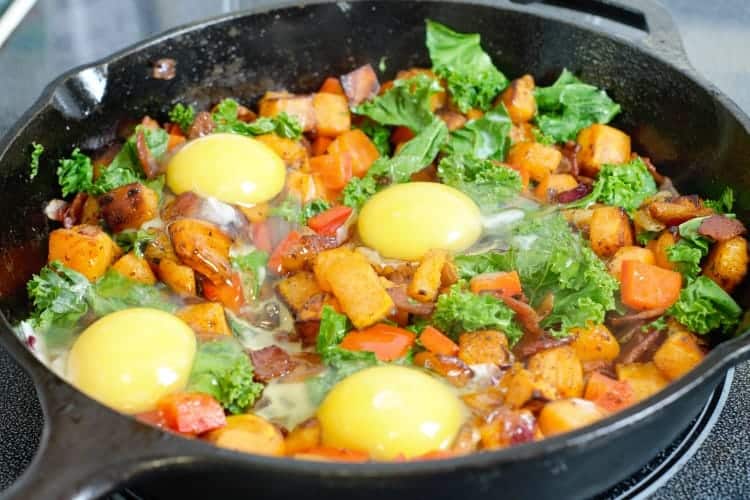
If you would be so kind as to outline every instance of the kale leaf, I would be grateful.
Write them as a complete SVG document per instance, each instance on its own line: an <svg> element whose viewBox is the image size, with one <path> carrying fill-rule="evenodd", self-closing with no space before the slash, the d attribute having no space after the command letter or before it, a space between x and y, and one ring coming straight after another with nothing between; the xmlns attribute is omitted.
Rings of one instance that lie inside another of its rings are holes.
<svg viewBox="0 0 750 500"><path fill-rule="evenodd" d="M493 109L487 112L480 118L469 122L463 127L451 132L450 137L442 150L448 154L470 155L480 159L504 160L510 145L510 133L512 124L504 105L501 103Z"/></svg>
<svg viewBox="0 0 750 500"><path fill-rule="evenodd" d="M146 246L156 238L155 234L143 229L139 229L137 230L125 230L115 235L114 240L122 250L126 253L133 251L137 258L142 258Z"/></svg>
<svg viewBox="0 0 750 500"><path fill-rule="evenodd" d="M701 217L692 219L681 224L678 229L680 236L679 241L667 249L667 256L670 261L675 263L678 271L682 273L688 283L697 277L701 271L700 262L709 252L711 240L697 233L698 229L706 217Z"/></svg>
<svg viewBox="0 0 750 500"><path fill-rule="evenodd" d="M714 330L721 330L726 333L738 324L742 310L732 297L713 281L705 276L699 276L682 290L679 300L666 312L690 330L699 334L706 334Z"/></svg>
<svg viewBox="0 0 750 500"><path fill-rule="evenodd" d="M195 110L191 105L186 106L181 103L177 103L170 111L168 115L171 122L177 124L183 132L187 134L195 119Z"/></svg>
<svg viewBox="0 0 750 500"><path fill-rule="evenodd" d="M391 132L389 128L374 121L369 119L367 119L357 127L369 137L382 157L390 156L391 152L390 136Z"/></svg>
<svg viewBox="0 0 750 500"><path fill-rule="evenodd" d="M605 164L600 171L591 193L580 199L567 205L566 208L581 207L600 202L608 205L620 207L631 213L641 206L642 202L657 192L657 186L646 165L641 158L635 158L628 163L619 165Z"/></svg>
<svg viewBox="0 0 750 500"><path fill-rule="evenodd" d="M238 118L239 103L233 99L228 98L221 101L216 107L212 115L215 126L214 133L232 133L249 136L255 136L273 133L281 137L298 140L302 137L302 127L297 119L283 112L273 117L261 117L250 123L244 122Z"/></svg>
<svg viewBox="0 0 750 500"><path fill-rule="evenodd" d="M720 196L717 200L705 200L704 203L706 207L714 209L718 213L728 214L732 212L735 199L734 196L734 192L731 187L726 187L722 192Z"/></svg>
<svg viewBox="0 0 750 500"><path fill-rule="evenodd" d="M31 181L38 175L39 169L39 164L40 158L44 151L44 146L35 142L32 142L32 151L30 157L30 172L29 177Z"/></svg>
<svg viewBox="0 0 750 500"><path fill-rule="evenodd" d="M509 200L518 195L522 189L522 182L519 172L504 166L497 165L490 160L482 160L472 156L463 156L453 155L442 158L438 167L438 176L442 182L463 192L473 199L481 208L490 207Z"/></svg>
<svg viewBox="0 0 750 500"><path fill-rule="evenodd" d="M129 279L114 270L110 270L93 285L91 293L88 297L89 303L94 314L100 317L121 310L137 307L145 307L159 309L169 312L177 311L177 306L169 301L163 287L148 285Z"/></svg>
<svg viewBox="0 0 750 500"><path fill-rule="evenodd" d="M434 115L430 108L430 100L431 96L443 90L438 81L424 74L420 74L412 78L395 80L393 87L380 96L361 104L352 110L357 114L366 116L372 120L383 125L400 126L406 126L416 133L433 123Z"/></svg>
<svg viewBox="0 0 750 500"><path fill-rule="evenodd" d="M255 250L246 254L232 257L231 260L233 266L241 271L243 276L243 283L247 283L253 291L253 297L259 297L260 289L266 275L265 271L269 256L267 252L260 250Z"/></svg>

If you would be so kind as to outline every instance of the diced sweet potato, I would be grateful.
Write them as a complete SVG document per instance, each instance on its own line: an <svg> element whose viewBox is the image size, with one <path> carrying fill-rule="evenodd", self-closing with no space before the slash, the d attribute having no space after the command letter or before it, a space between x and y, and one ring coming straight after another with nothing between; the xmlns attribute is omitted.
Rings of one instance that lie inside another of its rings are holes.
<svg viewBox="0 0 750 500"><path fill-rule="evenodd" d="M615 412L620 410L635 403L635 398L633 390L628 382L613 379L604 375L599 372L595 372L591 374L587 383L584 398L593 402L609 412Z"/></svg>
<svg viewBox="0 0 750 500"><path fill-rule="evenodd" d="M176 261L177 257L175 253L170 239L166 232L160 229L152 228L148 233L154 238L144 247L144 256L151 265L155 270L160 260L165 259Z"/></svg>
<svg viewBox="0 0 750 500"><path fill-rule="evenodd" d="M543 402L555 400L559 398L559 394L555 386L544 379L539 375L531 372L520 365L516 364L506 373L501 381L500 385L505 391L505 403L512 408L521 408L529 402L535 400Z"/></svg>
<svg viewBox="0 0 750 500"><path fill-rule="evenodd" d="M669 259L667 250L676 243L677 238L671 231L663 231L657 239L650 242L650 245L654 254L655 261L655 265L668 270L675 270L675 264L671 261Z"/></svg>
<svg viewBox="0 0 750 500"><path fill-rule="evenodd" d="M596 254L603 258L607 258L613 256L622 246L631 246L633 243L633 234L629 218L625 212L619 207L606 206L594 209L589 230L589 235L592 248Z"/></svg>
<svg viewBox="0 0 750 500"><path fill-rule="evenodd" d="M482 416L486 416L499 407L503 405L505 400L504 391L500 388L491 386L475 392L461 395L461 398L464 402L471 410L475 414Z"/></svg>
<svg viewBox="0 0 750 500"><path fill-rule="evenodd" d="M565 220L576 227L581 233L588 234L590 230L590 226L593 215L594 208L578 209L571 209L561 210L561 213Z"/></svg>
<svg viewBox="0 0 750 500"><path fill-rule="evenodd" d="M704 266L703 271L704 275L713 280L726 291L731 293L738 284L744 279L747 274L748 266L748 247L747 240L740 235L728 240L715 243L709 254Z"/></svg>
<svg viewBox="0 0 750 500"><path fill-rule="evenodd" d="M82 209L81 214L81 224L92 225L98 225L101 218L101 213L100 209L99 204L96 198L92 196L87 196Z"/></svg>
<svg viewBox="0 0 750 500"><path fill-rule="evenodd" d="M112 267L112 269L128 279L148 285L154 285L156 282L156 277L148 263L144 258L137 257L132 251L118 259Z"/></svg>
<svg viewBox="0 0 750 500"><path fill-rule="evenodd" d="M318 253L314 266L315 275L319 285L323 290L330 290L338 300L342 309L352 322L356 328L361 329L371 325L387 316L394 304L389 295L383 287L377 275L365 257L361 254L344 247Z"/></svg>
<svg viewBox="0 0 750 500"><path fill-rule="evenodd" d="M99 226L85 225L79 225L68 229L61 228L51 232L49 238L48 262L57 261L87 277L92 283L104 275L107 269L120 252L119 248L109 236Z"/></svg>
<svg viewBox="0 0 750 500"><path fill-rule="evenodd" d="M102 215L108 227L114 232L118 232L128 229L137 229L145 222L157 216L159 199L156 192L140 183L132 183L115 189L99 197L98 201Z"/></svg>
<svg viewBox="0 0 750 500"><path fill-rule="evenodd" d="M334 156L343 154L347 154L351 161L352 176L362 177L366 174L373 162L379 158L380 154L370 138L359 129L354 129L343 133L336 138L328 147L327 152Z"/></svg>
<svg viewBox="0 0 750 500"><path fill-rule="evenodd" d="M605 325L600 324L598 325L592 325L586 328L576 328L571 331L575 338L571 345L575 352L578 358L582 362L597 361L611 361L617 358L620 352L620 346L617 340Z"/></svg>
<svg viewBox="0 0 750 500"><path fill-rule="evenodd" d="M494 364L499 366L508 364L510 360L510 354L506 337L502 332L495 330L485 330L461 334L459 338L459 358L468 365L483 364Z"/></svg>
<svg viewBox="0 0 750 500"><path fill-rule="evenodd" d="M436 354L428 351L422 351L414 356L414 364L437 373L446 378L446 380L456 387L463 387L470 381L474 374L464 361L454 356Z"/></svg>
<svg viewBox="0 0 750 500"><path fill-rule="evenodd" d="M578 163L583 174L595 178L603 164L623 164L630 160L631 152L631 141L629 136L623 132L611 126L600 124L594 124L580 131L577 138L577 142L581 147L577 154Z"/></svg>
<svg viewBox="0 0 750 500"><path fill-rule="evenodd" d="M169 232L176 253L183 263L205 276L216 285L230 280L232 271L229 259L229 249L233 241L216 226L207 222L196 219L180 219L169 225Z"/></svg>
<svg viewBox="0 0 750 500"><path fill-rule="evenodd" d="M450 109L442 109L436 113L438 117L444 121L449 131L454 131L462 127L466 124L467 120L465 116L458 112Z"/></svg>
<svg viewBox="0 0 750 500"><path fill-rule="evenodd" d="M555 387L563 398L574 397L580 397L583 393L584 384L582 367L574 349L569 346L562 346L545 350L533 355L528 361L528 369L533 374L537 374Z"/></svg>
<svg viewBox="0 0 750 500"><path fill-rule="evenodd" d="M614 277L620 280L621 276L622 264L625 260L633 260L648 264L654 265L656 264L654 252L649 249L631 245L619 248L608 264L608 270Z"/></svg>
<svg viewBox="0 0 750 500"><path fill-rule="evenodd" d="M629 383L633 390L636 401L640 401L649 397L666 387L669 381L656 366L652 361L647 363L639 363L617 364L616 369L618 379Z"/></svg>
<svg viewBox="0 0 750 500"><path fill-rule="evenodd" d="M521 123L530 121L536 115L536 103L534 94L535 84L533 77L527 74L517 79L512 81L506 90L501 94L500 99L504 104L513 123Z"/></svg>
<svg viewBox="0 0 750 500"><path fill-rule="evenodd" d="M669 226L676 226L693 218L711 215L714 213L713 210L704 206L702 201L698 196L682 196L668 200L660 200L654 201L648 205L648 211L650 216L657 221Z"/></svg>
<svg viewBox="0 0 750 500"><path fill-rule="evenodd" d="M541 180L534 191L536 198L543 203L553 203L557 201L557 194L574 189L578 186L578 182L575 177L569 174L551 174Z"/></svg>
<svg viewBox="0 0 750 500"><path fill-rule="evenodd" d="M506 161L515 168L527 171L531 179L537 182L541 182L557 168L562 158L561 152L554 147L534 142L521 142L511 147Z"/></svg>
<svg viewBox="0 0 750 500"><path fill-rule="evenodd" d="M286 191L292 196L300 200L301 203L306 203L319 197L319 190L313 174L292 170L287 173L286 184Z"/></svg>
<svg viewBox="0 0 750 500"><path fill-rule="evenodd" d="M179 310L176 315L188 324L196 333L216 335L232 335L226 319L223 305L213 302L206 303L196 304L186 306Z"/></svg>
<svg viewBox="0 0 750 500"><path fill-rule="evenodd" d="M262 222L266 220L268 216L270 211L270 205L266 202L262 202L250 207L236 206L245 216L249 222L254 223L258 223Z"/></svg>
<svg viewBox="0 0 750 500"><path fill-rule="evenodd" d="M220 447L250 453L275 456L283 456L285 451L285 443L281 432L271 423L258 416L250 414L228 416L226 420L226 425L209 433L205 436L207 440Z"/></svg>
<svg viewBox="0 0 750 500"><path fill-rule="evenodd" d="M159 280L165 283L171 290L180 295L185 296L196 296L196 290L195 275L193 269L187 266L179 264L175 261L170 259L161 259L158 263L157 273Z"/></svg>
<svg viewBox="0 0 750 500"><path fill-rule="evenodd" d="M705 355L696 338L692 333L681 328L671 334L659 348L654 355L653 360L654 365L670 380L674 380L682 376L691 370L701 362Z"/></svg>
<svg viewBox="0 0 750 500"><path fill-rule="evenodd" d="M313 273L302 271L294 274L279 281L276 285L277 291L284 301L295 313L299 313L307 301L313 296L322 292L317 282Z"/></svg>
<svg viewBox="0 0 750 500"><path fill-rule="evenodd" d="M271 134L256 136L256 139L263 143L279 155L287 166L294 169L302 169L306 168L309 159L309 155L307 150L301 142Z"/></svg>
<svg viewBox="0 0 750 500"><path fill-rule="evenodd" d="M321 292L311 296L296 313L296 319L301 322L306 322L318 320L322 319L322 311L325 306L329 306L338 312L341 312L341 306L337 299L329 293Z"/></svg>
<svg viewBox="0 0 750 500"><path fill-rule="evenodd" d="M571 399L564 399L551 402L544 406L539 416L538 423L545 437L547 437L571 431L585 426L595 422L607 415L595 404L583 399L573 398Z"/></svg>
<svg viewBox="0 0 750 500"><path fill-rule="evenodd" d="M534 142L535 140L533 129L533 126L529 123L524 123L512 124L510 134L511 144L514 145L524 142Z"/></svg>
<svg viewBox="0 0 750 500"><path fill-rule="evenodd" d="M321 430L319 421L314 417L306 420L297 425L285 438L285 450L288 455L305 452L313 448L320 446L321 438Z"/></svg>
<svg viewBox="0 0 750 500"><path fill-rule="evenodd" d="M367 100L377 95L380 88L380 85L376 74L370 63L355 69L355 70L340 77L341 84L351 106L356 106Z"/></svg>
<svg viewBox="0 0 750 500"><path fill-rule="evenodd" d="M419 265L409 285L407 290L410 297L418 301L426 303L432 302L436 299L441 283L441 274L446 262L448 261L448 254L445 250L432 249L427 252L421 260Z"/></svg>
<svg viewBox="0 0 750 500"><path fill-rule="evenodd" d="M315 111L313 105L313 99L311 95L298 95L268 92L259 102L259 112L261 116L268 117L272 117L276 116L282 112L297 119L305 132L313 131L316 125L315 118Z"/></svg>
<svg viewBox="0 0 750 500"><path fill-rule="evenodd" d="M351 128L351 118L348 103L346 97L339 95L328 93L318 93L313 95L313 106L315 114L316 130L318 135L330 137L335 137L345 132Z"/></svg>

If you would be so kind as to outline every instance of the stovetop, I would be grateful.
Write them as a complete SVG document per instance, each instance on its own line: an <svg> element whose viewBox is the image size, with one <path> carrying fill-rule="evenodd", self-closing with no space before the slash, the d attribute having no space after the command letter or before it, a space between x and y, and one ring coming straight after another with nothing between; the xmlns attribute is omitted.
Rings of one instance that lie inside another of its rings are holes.
<svg viewBox="0 0 750 500"><path fill-rule="evenodd" d="M177 25L239 9L252 7L258 0L184 0L177 2L166 0L41 0L0 50L0 136L35 99L50 80L67 69L97 59L146 37ZM694 423L668 450L654 450L655 459L629 480L602 494L599 498L619 498L648 497L663 500L690 498L750 498L750 412L745 399L750 396L750 364L744 364L716 391ZM745 49L750 45L750 3L746 0L715 0L711 2L697 2L693 0L663 0L677 23L690 59L696 69L731 97L746 111L750 112L750 60ZM43 420L31 381L0 347L0 490L8 486L28 464L37 445ZM603 22L592 17L591 22Z"/></svg>

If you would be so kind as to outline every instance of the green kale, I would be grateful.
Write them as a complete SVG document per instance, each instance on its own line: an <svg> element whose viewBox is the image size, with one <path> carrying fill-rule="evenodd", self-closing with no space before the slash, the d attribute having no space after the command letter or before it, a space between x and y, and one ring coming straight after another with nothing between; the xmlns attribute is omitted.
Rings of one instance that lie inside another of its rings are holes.
<svg viewBox="0 0 750 500"><path fill-rule="evenodd" d="M620 165L605 164L602 168L591 192L587 196L567 205L568 208L586 206L596 202L604 203L608 205L620 207L632 214L646 199L657 192L657 187L652 175L641 158L635 158L628 163Z"/></svg>
<svg viewBox="0 0 750 500"><path fill-rule="evenodd" d="M367 118L358 128L370 138L381 156L385 157L390 155L391 151L390 137L391 133L390 129L386 126L380 124Z"/></svg>
<svg viewBox="0 0 750 500"><path fill-rule="evenodd" d="M675 245L670 246L667 250L667 256L670 261L676 263L677 270L682 273L688 283L697 277L701 271L700 262L708 253L710 248L710 240L702 235L698 234L698 229L706 217L699 218L695 218L680 224L679 229L680 238Z"/></svg>
<svg viewBox="0 0 750 500"><path fill-rule="evenodd" d="M522 181L519 173L512 169L494 164L491 160L483 160L470 156L463 156L453 155L442 158L438 167L438 176L442 182L463 192L470 197L482 208L495 206L499 203L505 202L517 196L522 191Z"/></svg>
<svg viewBox="0 0 750 500"><path fill-rule="evenodd" d="M32 151L30 157L30 173L29 177L31 181L38 175L39 169L39 164L40 158L44 151L44 146L35 142L32 142Z"/></svg>
<svg viewBox="0 0 750 500"><path fill-rule="evenodd" d="M171 122L177 124L183 132L187 134L195 119L195 110L191 105L186 106L181 103L177 103L170 111L168 116Z"/></svg>
<svg viewBox="0 0 750 500"><path fill-rule="evenodd" d="M239 414L244 412L253 405L260 396L264 385L253 381L254 370L250 360L236 340L230 338L225 340L218 340L201 344L198 349L188 383L188 390L208 394L212 396L228 411L233 414Z"/></svg>
<svg viewBox="0 0 750 500"><path fill-rule="evenodd" d="M580 130L595 123L609 123L621 110L620 106L610 99L606 92L596 87L582 82L569 71L565 69L555 83L549 87L539 87L535 90L535 94L538 110L536 122L541 132L559 142L574 140Z"/></svg>
<svg viewBox="0 0 750 500"><path fill-rule="evenodd" d="M126 253L133 251L138 258L142 258L145 247L155 239L155 234L143 229L136 230L129 230L123 231L115 235L114 240L122 250Z"/></svg>
<svg viewBox="0 0 750 500"><path fill-rule="evenodd" d="M448 141L442 150L448 154L470 155L480 159L504 160L510 145L510 132L512 124L504 105L501 102L498 106L484 114L481 118L468 122L465 126L452 132Z"/></svg>
<svg viewBox="0 0 750 500"><path fill-rule="evenodd" d="M438 81L423 74L411 78L395 80L394 86L382 95L361 104L352 110L357 114L366 116L372 120L383 125L400 126L406 126L416 133L420 131L431 124L435 116L430 109L430 100L431 96L443 90Z"/></svg>
<svg viewBox="0 0 750 500"><path fill-rule="evenodd" d="M725 187L718 200L705 200L704 203L706 207L714 209L718 213L728 214L732 212L734 201L734 191L729 187Z"/></svg>
<svg viewBox="0 0 750 500"><path fill-rule="evenodd" d="M488 253L473 255L459 255L454 257L454 262L457 266L459 278L468 280L477 275L486 273L512 270L513 262L513 256L512 252L499 253L495 252L486 252Z"/></svg>
<svg viewBox="0 0 750 500"><path fill-rule="evenodd" d="M478 295L462 289L461 283L451 286L450 292L439 295L432 318L432 322L441 332L445 333L454 339L463 332L487 329L496 329L503 332L511 345L518 341L523 334L519 326L514 320L514 312L503 302L492 295Z"/></svg>
<svg viewBox="0 0 750 500"><path fill-rule="evenodd" d="M72 152L70 158L60 160L57 171L58 181L62 189L62 193L64 197L80 192L90 192L93 187L93 166L90 158L81 152L77 147Z"/></svg>
<svg viewBox="0 0 750 500"><path fill-rule="evenodd" d="M331 205L326 200L320 199L314 199L303 205L300 204L299 200L293 197L288 197L279 205L271 209L269 215L282 218L287 221L302 226L306 225L308 220L312 217L329 209Z"/></svg>
<svg viewBox="0 0 750 500"><path fill-rule="evenodd" d="M425 128L411 140L404 144L401 150L392 158L386 158L382 157L375 161L363 178L355 178L349 181L343 191L343 203L353 208L358 208L380 188L388 184L408 182L413 174L429 165L437 155L448 134L447 128L444 122L438 118L434 118L431 124Z"/></svg>
<svg viewBox="0 0 750 500"><path fill-rule="evenodd" d="M657 238L661 233L657 231L641 231L636 237L636 239L640 245L645 246L651 241Z"/></svg>
<svg viewBox="0 0 750 500"><path fill-rule="evenodd" d="M306 203L302 208L300 222L301 220L301 225L306 225L309 219L332 208L328 201L321 199L315 199Z"/></svg>
<svg viewBox="0 0 750 500"><path fill-rule="evenodd" d="M214 133L232 133L249 136L255 136L273 133L281 137L297 140L301 138L302 128L297 119L283 112L274 117L262 117L250 123L242 121L238 117L239 103L233 99L227 98L219 103L212 115L215 126Z"/></svg>
<svg viewBox="0 0 750 500"><path fill-rule="evenodd" d="M255 250L244 255L231 257L232 265L243 273L243 282L247 281L253 291L253 297L259 297L260 289L266 274L266 267L269 256L267 252L259 250Z"/></svg>
<svg viewBox="0 0 750 500"><path fill-rule="evenodd" d="M420 335L425 328L430 324L429 320L423 317L415 317L410 325L406 326L405 329L408 330L417 335Z"/></svg>
<svg viewBox="0 0 750 500"><path fill-rule="evenodd" d="M169 312L174 312L178 309L176 305L168 301L168 296L162 287L143 284L127 278L114 270L110 270L94 284L88 298L91 309L95 315L100 317L113 312L134 307L144 307L160 309Z"/></svg>
<svg viewBox="0 0 750 500"><path fill-rule="evenodd" d="M690 330L699 334L706 334L715 330L721 330L726 333L738 324L742 310L732 297L713 281L705 276L699 276L682 290L679 300L666 312Z"/></svg>
<svg viewBox="0 0 750 500"><path fill-rule="evenodd" d="M487 110L495 97L508 85L508 80L494 65L490 57L481 47L481 39L479 34L464 34L458 33L443 25L433 21L426 20L426 44L429 51L435 73L446 80L452 99L461 111L465 113L472 108Z"/></svg>

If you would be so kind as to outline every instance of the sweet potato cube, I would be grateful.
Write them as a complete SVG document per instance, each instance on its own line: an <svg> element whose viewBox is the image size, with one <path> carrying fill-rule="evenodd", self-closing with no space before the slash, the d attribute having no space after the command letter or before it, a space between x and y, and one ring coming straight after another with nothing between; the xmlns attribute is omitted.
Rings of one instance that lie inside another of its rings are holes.
<svg viewBox="0 0 750 500"><path fill-rule="evenodd" d="M517 79L512 81L506 90L501 94L500 98L506 108L513 123L522 123L530 121L536 115L536 103L534 94L535 84L533 77L527 74Z"/></svg>
<svg viewBox="0 0 750 500"><path fill-rule="evenodd" d="M629 136L623 132L610 126L601 124L594 124L580 131L577 138L577 142L581 147L577 154L577 158L582 171L587 176L596 177L603 164L623 164L630 160L631 152L631 141Z"/></svg>
<svg viewBox="0 0 750 500"><path fill-rule="evenodd" d="M221 304L213 302L195 304L186 306L179 310L176 315L188 324L196 333L216 335L232 335L225 315L224 308Z"/></svg>
<svg viewBox="0 0 750 500"><path fill-rule="evenodd" d="M579 360L583 363L591 361L611 361L617 358L620 352L620 345L614 336L604 324L592 325L585 328L576 328L571 331L575 338L570 346L574 349Z"/></svg>
<svg viewBox="0 0 750 500"><path fill-rule="evenodd" d="M652 265L656 265L655 256L653 251L647 248L629 245L619 248L608 264L608 270L618 281L621 279L622 263L627 260L632 260Z"/></svg>
<svg viewBox="0 0 750 500"><path fill-rule="evenodd" d="M553 203L557 201L557 195L563 192L571 190L578 186L578 182L575 177L569 174L551 174L540 181L534 192L536 198L543 203Z"/></svg>
<svg viewBox="0 0 750 500"><path fill-rule="evenodd" d="M584 398L595 403L600 407L610 412L615 412L633 404L635 400L633 389L627 381L622 381L613 379L604 375L599 372L593 372L587 383Z"/></svg>
<svg viewBox="0 0 750 500"><path fill-rule="evenodd" d="M580 397L583 393L584 386L582 365L573 348L568 345L545 350L531 356L528 362L528 369L533 374L537 374L557 389L561 397Z"/></svg>
<svg viewBox="0 0 750 500"><path fill-rule="evenodd" d="M92 282L104 275L110 265L120 252L119 248L109 236L100 227L91 225L79 225L68 229L62 228L50 232L49 241L48 262L57 261L70 268L84 275Z"/></svg>
<svg viewBox="0 0 750 500"><path fill-rule="evenodd" d="M691 370L701 362L705 355L693 333L680 329L670 335L659 348L654 355L653 360L654 365L670 380L674 380L679 378Z"/></svg>
<svg viewBox="0 0 750 500"><path fill-rule="evenodd" d="M128 229L137 229L144 223L152 219L158 215L159 197L155 191L139 183L132 183L115 189L99 197L98 202L103 217L108 227L115 233Z"/></svg>
<svg viewBox="0 0 750 500"><path fill-rule="evenodd" d="M307 150L301 142L286 138L273 134L265 134L256 137L256 139L262 142L279 155L287 166L294 169L305 170L309 157Z"/></svg>
<svg viewBox="0 0 750 500"><path fill-rule="evenodd" d="M616 369L618 380L627 381L633 389L635 400L640 401L649 397L658 392L668 385L669 381L656 366L653 362L639 363L617 364Z"/></svg>
<svg viewBox="0 0 750 500"><path fill-rule="evenodd" d="M468 365L485 364L505 365L509 362L510 358L507 339L502 332L495 330L485 330L461 334L459 338L459 358Z"/></svg>
<svg viewBox="0 0 750 500"><path fill-rule="evenodd" d="M118 259L112 267L112 269L128 279L147 285L154 285L156 282L156 277L148 263L143 257L137 257L132 251Z"/></svg>
<svg viewBox="0 0 750 500"><path fill-rule="evenodd" d="M703 271L704 275L713 280L727 292L731 293L734 289L744 278L747 274L748 266L748 247L747 240L740 235L725 241L717 242L711 250L704 265Z"/></svg>
<svg viewBox="0 0 750 500"><path fill-rule="evenodd" d="M285 450L287 455L293 455L297 453L302 453L319 446L321 441L321 430L319 421L315 418L309 418L296 426L285 438Z"/></svg>
<svg viewBox="0 0 750 500"><path fill-rule="evenodd" d="M590 225L589 235L592 249L599 257L606 258L613 256L622 246L631 246L633 243L633 233L629 219L626 213L619 207L606 206L594 209Z"/></svg>
<svg viewBox="0 0 750 500"><path fill-rule="evenodd" d="M311 95L298 95L268 92L260 101L259 106L259 112L261 116L268 117L273 117L278 115L282 112L297 119L305 132L314 130L315 126L315 113L313 105L313 99Z"/></svg>
<svg viewBox="0 0 750 500"><path fill-rule="evenodd" d="M520 142L511 147L506 161L515 168L529 173L531 179L537 182L541 182L557 168L562 158L562 153L555 147L534 142Z"/></svg>
<svg viewBox="0 0 750 500"><path fill-rule="evenodd" d="M166 284L172 291L182 296L196 296L196 284L194 270L187 266L182 265L171 259L161 259L158 264L157 274L160 280Z"/></svg>
<svg viewBox="0 0 750 500"><path fill-rule="evenodd" d="M544 406L539 416L538 423L545 437L547 437L571 431L585 426L595 422L607 415L595 404L589 401L583 399L573 398L554 401Z"/></svg>
<svg viewBox="0 0 750 500"><path fill-rule="evenodd" d="M313 273L302 271L294 274L279 281L276 286L277 290L284 301L295 313L299 313L311 297L322 292L317 282Z"/></svg>
<svg viewBox="0 0 750 500"><path fill-rule="evenodd" d="M443 268L448 259L448 253L443 250L432 249L428 251L422 259L408 287L407 292L410 297L418 301L426 303L432 302L436 299L441 283L441 276Z"/></svg>
<svg viewBox="0 0 750 500"><path fill-rule="evenodd" d="M345 132L351 128L351 118L348 103L346 97L330 93L318 93L313 95L313 106L315 114L316 130L318 135L330 137L335 137Z"/></svg>

